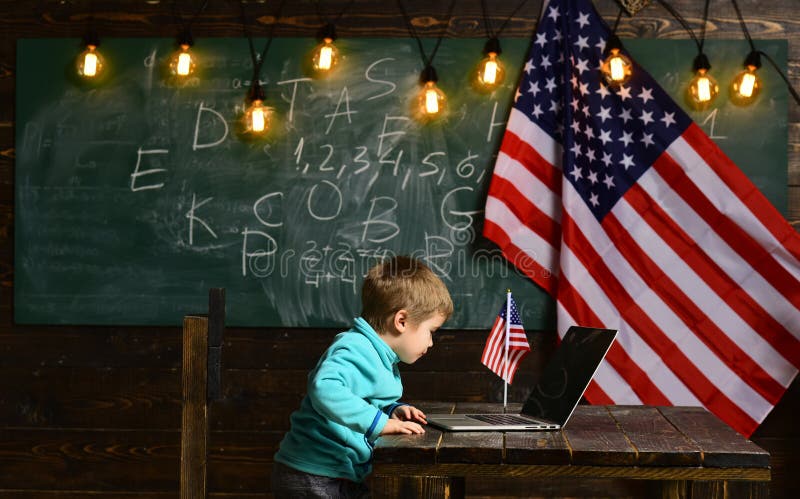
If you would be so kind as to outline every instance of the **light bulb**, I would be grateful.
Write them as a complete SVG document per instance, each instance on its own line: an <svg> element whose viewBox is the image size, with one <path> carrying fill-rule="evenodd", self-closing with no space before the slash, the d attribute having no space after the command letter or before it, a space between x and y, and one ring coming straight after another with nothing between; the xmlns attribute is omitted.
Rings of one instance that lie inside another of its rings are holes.
<svg viewBox="0 0 800 499"><path fill-rule="evenodd" d="M731 101L735 104L741 106L746 106L752 103L758 96L761 90L762 84L756 73L761 66L760 52L753 50L747 56L744 62L745 70L739 73L734 79L731 84L730 95Z"/></svg>
<svg viewBox="0 0 800 499"><path fill-rule="evenodd" d="M321 76L329 73L338 63L339 57L339 53L331 38L326 38L315 48L312 60L312 67L315 73Z"/></svg>
<svg viewBox="0 0 800 499"><path fill-rule="evenodd" d="M271 123L272 111L270 107L264 105L263 101L259 99L254 99L245 112L245 131L252 134L261 134L269 131Z"/></svg>
<svg viewBox="0 0 800 499"><path fill-rule="evenodd" d="M739 73L734 79L731 86L731 98L734 103L740 105L748 105L756 99L760 92L762 86L761 82L756 73L757 68L750 66L747 69Z"/></svg>
<svg viewBox="0 0 800 499"><path fill-rule="evenodd" d="M627 83L632 75L633 64L629 58L620 52L619 48L612 48L608 57L603 62L601 68L602 75L607 85L618 87Z"/></svg>
<svg viewBox="0 0 800 499"><path fill-rule="evenodd" d="M711 67L707 57L701 52L695 58L693 65L695 72L695 77L691 80L687 89L687 98L691 107L697 110L703 110L709 107L719 93L719 87L716 81L708 72Z"/></svg>
<svg viewBox="0 0 800 499"><path fill-rule="evenodd" d="M194 73L196 68L196 59L189 50L191 45L185 44L180 44L180 50L173 54L169 64L170 74L177 76L188 76Z"/></svg>
<svg viewBox="0 0 800 499"><path fill-rule="evenodd" d="M95 78L101 75L105 65L104 59L97 50L97 45L89 44L83 52L78 55L76 62L77 70L77 74L82 77L89 79Z"/></svg>
<svg viewBox="0 0 800 499"><path fill-rule="evenodd" d="M492 91L503 83L505 76L505 68L501 61L497 58L497 54L492 52L487 55L480 63L478 69L476 77L476 82L479 88L488 91Z"/></svg>
<svg viewBox="0 0 800 499"><path fill-rule="evenodd" d="M319 30L318 37L323 41L316 46L313 52L311 63L311 69L315 77L324 77L329 75L339 62L339 51L333 43L336 38L335 28L333 24L326 24Z"/></svg>
<svg viewBox="0 0 800 499"><path fill-rule="evenodd" d="M475 76L474 83L478 90L484 92L491 92L501 85L504 80L506 71L504 66L498 57L501 52L498 38L490 38L487 42L484 48L484 53L486 56L479 64Z"/></svg>
<svg viewBox="0 0 800 499"><path fill-rule="evenodd" d="M418 97L418 107L422 117L429 119L435 118L443 114L446 107L446 95L436 85L435 81L427 81L424 85Z"/></svg>
<svg viewBox="0 0 800 499"><path fill-rule="evenodd" d="M446 96L436 85L438 78L435 70L432 66L428 65L424 69L420 76L420 80L423 86L417 97L416 106L416 114L418 118L423 121L428 121L433 120L443 115L446 109Z"/></svg>

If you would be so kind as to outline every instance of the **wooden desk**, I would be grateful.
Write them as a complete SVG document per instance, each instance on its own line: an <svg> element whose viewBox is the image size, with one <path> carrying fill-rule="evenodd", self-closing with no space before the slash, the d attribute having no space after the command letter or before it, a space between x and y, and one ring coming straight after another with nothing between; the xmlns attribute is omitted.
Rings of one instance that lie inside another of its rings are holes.
<svg viewBox="0 0 800 499"><path fill-rule="evenodd" d="M538 496L579 495L677 498L708 497L768 497L770 474L768 453L730 428L704 409L695 407L593 406L579 405L563 432L442 432L429 425L424 435L381 437L375 447L372 486L374 497L464 497L465 477L472 481L500 484L515 482L517 493L524 478L532 495ZM502 412L502 404L418 403L419 407L426 412ZM519 410L519 404L514 404L510 412ZM507 495L502 489L491 493Z"/></svg>

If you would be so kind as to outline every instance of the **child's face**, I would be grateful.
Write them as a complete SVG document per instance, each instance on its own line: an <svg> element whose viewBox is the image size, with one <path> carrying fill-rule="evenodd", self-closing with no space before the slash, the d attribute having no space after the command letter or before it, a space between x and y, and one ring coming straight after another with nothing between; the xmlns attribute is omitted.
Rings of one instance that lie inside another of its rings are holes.
<svg viewBox="0 0 800 499"><path fill-rule="evenodd" d="M441 314L437 313L429 318L417 324L406 322L401 333L394 342L393 349L403 363L411 364L423 356L433 344L432 339L432 334L444 323L445 317Z"/></svg>

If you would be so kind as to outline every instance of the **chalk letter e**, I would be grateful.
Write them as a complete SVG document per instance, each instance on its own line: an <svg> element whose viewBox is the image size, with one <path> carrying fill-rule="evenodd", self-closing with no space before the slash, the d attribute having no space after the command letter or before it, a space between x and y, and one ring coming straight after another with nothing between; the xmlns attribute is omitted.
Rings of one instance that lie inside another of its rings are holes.
<svg viewBox="0 0 800 499"><path fill-rule="evenodd" d="M168 149L160 149L142 150L140 146L137 152L137 160L134 172L130 175L131 179L130 187L133 192L150 189L158 189L163 187L164 183L152 184L136 186L136 179L141 176L152 174L165 171L167 169L158 168L139 171L142 156L146 154L168 154Z"/></svg>

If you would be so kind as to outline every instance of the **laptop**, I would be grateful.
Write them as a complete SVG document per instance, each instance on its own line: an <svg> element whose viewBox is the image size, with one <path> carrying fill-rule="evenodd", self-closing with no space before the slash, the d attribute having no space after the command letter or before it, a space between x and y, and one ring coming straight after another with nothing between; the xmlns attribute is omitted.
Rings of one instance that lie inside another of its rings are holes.
<svg viewBox="0 0 800 499"><path fill-rule="evenodd" d="M567 332L539 380L530 393L519 414L427 414L428 424L450 431L517 431L558 430L565 426L614 340L617 334L616 330L571 326Z"/></svg>

